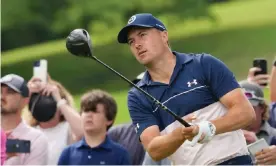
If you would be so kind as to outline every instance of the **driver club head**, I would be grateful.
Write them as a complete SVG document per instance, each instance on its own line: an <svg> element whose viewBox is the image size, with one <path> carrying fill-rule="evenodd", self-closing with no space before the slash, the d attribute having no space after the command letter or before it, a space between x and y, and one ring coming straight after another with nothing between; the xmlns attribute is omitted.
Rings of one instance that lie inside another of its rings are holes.
<svg viewBox="0 0 276 166"><path fill-rule="evenodd" d="M92 57L92 46L89 33L84 29L74 29L69 35L66 40L66 47L68 51L72 54L76 56L88 57Z"/></svg>

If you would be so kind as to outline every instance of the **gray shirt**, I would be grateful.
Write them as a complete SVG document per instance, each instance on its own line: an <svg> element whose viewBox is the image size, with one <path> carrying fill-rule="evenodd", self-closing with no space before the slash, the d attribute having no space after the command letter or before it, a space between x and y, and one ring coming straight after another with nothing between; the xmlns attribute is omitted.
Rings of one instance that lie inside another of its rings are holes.
<svg viewBox="0 0 276 166"><path fill-rule="evenodd" d="M142 145L139 140L138 136L135 131L135 127L130 123L126 123L128 124L122 124L111 127L108 132L109 137L115 142L119 143L120 144L125 148L127 149L131 158L131 164L134 165L142 165L144 159L145 153L144 149Z"/></svg>

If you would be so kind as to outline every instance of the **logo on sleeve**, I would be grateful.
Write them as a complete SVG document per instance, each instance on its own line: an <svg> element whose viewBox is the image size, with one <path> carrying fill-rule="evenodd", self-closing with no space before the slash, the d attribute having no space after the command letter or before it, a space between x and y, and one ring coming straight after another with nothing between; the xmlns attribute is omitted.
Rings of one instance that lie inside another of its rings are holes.
<svg viewBox="0 0 276 166"><path fill-rule="evenodd" d="M195 80L194 78L192 82L188 81L190 82L187 82L188 87L191 87L193 85L197 85L198 84L196 78Z"/></svg>
<svg viewBox="0 0 276 166"><path fill-rule="evenodd" d="M138 133L138 130L140 126L139 127L139 123L137 123L135 129L136 133Z"/></svg>

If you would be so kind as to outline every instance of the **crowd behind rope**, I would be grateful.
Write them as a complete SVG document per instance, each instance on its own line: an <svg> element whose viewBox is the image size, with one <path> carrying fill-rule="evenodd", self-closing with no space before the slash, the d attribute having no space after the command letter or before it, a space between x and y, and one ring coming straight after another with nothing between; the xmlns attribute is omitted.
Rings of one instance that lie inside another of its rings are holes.
<svg viewBox="0 0 276 166"><path fill-rule="evenodd" d="M146 90L156 97L169 99L165 103L172 106L171 109L184 116L183 118L190 123L192 127L184 127L177 122L167 113L152 105L147 98L131 87L128 96L128 105L132 121L125 124L113 125L118 111L116 102L110 93L100 89L92 89L83 94L81 98L79 112L74 106L72 95L63 85L49 76L46 85L39 79L35 77L25 81L21 76L14 74L4 75L1 80L1 164L6 165L161 165L188 164L258 164L263 165L276 163L276 66L275 61L269 74L255 75L259 68L250 68L246 79L237 82L226 65L213 56L206 54L187 54L171 51L168 40L168 33L163 23L150 14L135 14L118 34L118 43L128 43L131 51L139 63L143 64L147 70L139 75L134 81L136 85ZM6 145L7 141L13 139L30 140L30 152L18 153L7 152ZM257 142L263 139L267 145L262 147L254 153L245 146ZM235 140L229 149L220 144L220 152L210 148L215 144ZM190 89L193 85L198 91L185 96L178 93L183 87ZM270 92L269 101L264 99L263 83L267 83ZM27 106L28 114L22 118L22 112ZM235 115L235 120L230 118L232 125L228 125L229 117ZM192 74L198 78L191 80L187 77ZM196 93L201 93L200 99ZM200 86L202 82L208 84ZM175 96L181 96L181 100ZM184 104L186 100L191 102Z"/></svg>

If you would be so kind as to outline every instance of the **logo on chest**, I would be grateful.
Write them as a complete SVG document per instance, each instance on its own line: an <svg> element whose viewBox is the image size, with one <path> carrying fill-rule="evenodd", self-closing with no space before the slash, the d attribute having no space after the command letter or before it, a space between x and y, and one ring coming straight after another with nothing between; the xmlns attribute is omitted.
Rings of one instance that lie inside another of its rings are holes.
<svg viewBox="0 0 276 166"><path fill-rule="evenodd" d="M192 80L194 81L188 81L187 83L188 87L191 87L198 84L197 80L195 79Z"/></svg>

